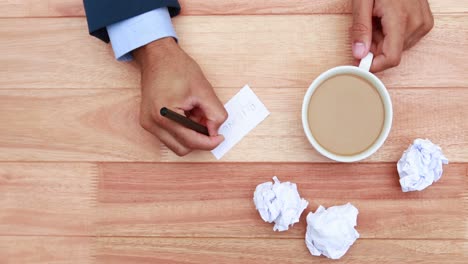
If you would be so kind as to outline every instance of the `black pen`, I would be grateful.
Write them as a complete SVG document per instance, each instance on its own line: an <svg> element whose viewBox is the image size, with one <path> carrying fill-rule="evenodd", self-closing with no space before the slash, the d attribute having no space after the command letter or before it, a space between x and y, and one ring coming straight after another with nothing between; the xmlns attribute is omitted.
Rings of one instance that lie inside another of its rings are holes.
<svg viewBox="0 0 468 264"><path fill-rule="evenodd" d="M176 122L185 127L207 136L209 136L208 130L207 127L195 122L192 120L169 109L165 107L164 107L160 109L160 112L161 116L165 117L175 122Z"/></svg>

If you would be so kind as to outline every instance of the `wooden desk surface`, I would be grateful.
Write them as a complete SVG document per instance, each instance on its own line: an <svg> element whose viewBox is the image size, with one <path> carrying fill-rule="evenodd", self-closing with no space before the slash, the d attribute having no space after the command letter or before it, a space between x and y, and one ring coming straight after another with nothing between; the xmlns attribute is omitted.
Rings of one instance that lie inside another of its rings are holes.
<svg viewBox="0 0 468 264"><path fill-rule="evenodd" d="M335 164L321 157L309 146L302 131L300 119L300 103L309 83L325 69L352 62L347 30L351 21L349 0L289 0L253 1L183 0L184 14L174 20L182 47L198 61L222 100L227 101L245 84L249 84L273 114L218 163L209 153L196 152L182 159L175 156L138 125L138 110L140 98L138 69L134 63L127 64L114 61L111 48L88 35L81 0L0 0L0 240L0 263L323 263L331 263L329 259L310 256L304 243L306 213L320 205L329 206L351 202L360 210L357 229L362 236L339 263L467 263L468 255L468 1L450 0L430 0L435 17L435 28L422 42L406 53L400 66L378 75L388 87L393 100L395 114L392 132L384 147L369 159L357 164ZM253 192L257 184L270 180L274 174L284 181L297 182L301 193L310 203L300 222L287 232L274 233L271 226L261 220L252 203ZM450 161L441 180L423 192L401 193L395 162L416 137L428 138L441 146Z"/></svg>

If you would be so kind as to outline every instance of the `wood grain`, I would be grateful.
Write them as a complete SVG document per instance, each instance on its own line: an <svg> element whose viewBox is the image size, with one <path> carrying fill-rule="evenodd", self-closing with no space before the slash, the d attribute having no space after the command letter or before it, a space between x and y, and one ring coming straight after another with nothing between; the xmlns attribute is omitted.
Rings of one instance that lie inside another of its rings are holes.
<svg viewBox="0 0 468 264"><path fill-rule="evenodd" d="M29 160L46 161L60 160L75 161L82 160L95 161L118 160L158 160L160 148L159 141L139 127L138 110L139 100L137 90L128 89L115 91L111 93L107 90L65 90L43 90L23 92L14 90L4 91L0 96L0 122L10 125L2 127L1 154L0 160L11 160L24 161ZM35 99L31 101L27 98L32 95ZM22 146L16 148L17 143Z"/></svg>
<svg viewBox="0 0 468 264"><path fill-rule="evenodd" d="M225 263L331 263L325 257L312 257L304 245L305 214L321 205L330 206L350 202L360 209L357 228L361 237L339 263L466 263L468 248L468 77L468 1L448 0L430 0L436 23L434 30L416 46L405 54L401 65L378 75L389 88L394 107L394 127L384 147L364 163L348 164L331 163L313 151L303 135L300 117L301 99L312 80L328 68L352 63L348 28L352 22L350 0L228 0L181 0L182 15L174 20L181 46L198 61L222 101L226 102L247 82L273 114L253 131L220 162L216 162L210 153L195 152L185 158L178 158L138 125L139 91L139 69L135 63L117 63L110 47L88 35L82 0L0 0L0 66L0 249L0 264L82 264L162 263L166 264ZM286 232L272 232L272 225L263 222L254 207L252 197L256 185L270 180L273 175L297 183L300 193L310 203L300 222ZM414 138L428 138L440 145L451 163L445 166L442 179L423 192L401 193L395 163Z"/></svg>
<svg viewBox="0 0 468 264"><path fill-rule="evenodd" d="M97 189L97 167L89 164L17 163L0 163L0 235L88 235L93 234L93 230Z"/></svg>
<svg viewBox="0 0 468 264"><path fill-rule="evenodd" d="M409 193L402 193L399 183L395 164L231 164L120 164L112 163L101 165L102 178L99 183L99 217L97 221L99 228L99 235L112 236L203 237L262 238L303 238L306 226L305 217L309 211L315 211L319 205L330 206L352 202L360 211L357 228L363 238L422 239L467 239L468 191L467 164L453 164L446 167L442 180L423 192ZM252 201L254 189L257 185L270 180L276 174L280 180L295 182L301 195L310 202L299 223L287 232L272 232L272 225L262 221Z"/></svg>
<svg viewBox="0 0 468 264"><path fill-rule="evenodd" d="M345 0L290 0L286 1L278 0L259 0L261 1L237 0L220 1L212 0L179 0L183 8L182 15L247 15L282 14L286 15L299 14L335 14L352 13L352 5L351 1ZM453 0L444 1L442 0L429 0L433 13L464 13L468 12L468 3L462 3L461 1Z"/></svg>
<svg viewBox="0 0 468 264"><path fill-rule="evenodd" d="M184 158L177 157L154 137L139 126L139 92L135 89L80 89L14 90L0 90L0 124L7 124L0 131L0 160L13 161L144 161L152 162L183 161L216 161L210 152L195 152ZM451 162L468 162L468 154L468 88L421 89L398 89L391 88L390 92L394 107L394 127L384 147L365 162L396 162L401 156L403 152L415 138L428 138L440 145ZM224 157L222 161L273 162L327 162L330 161L316 153L305 138L301 121L301 105L306 89L258 89L254 86L253 89L271 112L270 116ZM215 90L224 103L239 91L240 87Z"/></svg>
<svg viewBox="0 0 468 264"><path fill-rule="evenodd" d="M173 264L218 263L222 264L235 263L316 263L330 263L331 260L321 257L314 257L308 252L303 239L279 239L273 241L269 239L196 239L120 238L105 238L99 240L99 247L97 258L98 262L118 264L129 263L162 263ZM431 263L435 264L446 263L465 263L466 257L463 252L468 246L467 241L447 240L373 240L359 239L342 259L332 263Z"/></svg>
<svg viewBox="0 0 468 264"><path fill-rule="evenodd" d="M236 263L255 264L276 262L287 263L330 263L329 258L311 256L304 243L303 239L280 239L273 242L269 239L185 239L163 238L132 238L106 237L100 238L80 237L20 237L0 236L0 251L2 255L2 264L15 264L19 263L38 264L70 264L74 263L87 264L103 264L107 263L118 264L128 263L137 264L159 263L170 264L220 263L225 264ZM339 263L367 263L372 264L377 262L386 263L448 263L453 264L464 263L464 252L468 246L467 241L451 240L393 240L359 239L342 259L334 262Z"/></svg>
<svg viewBox="0 0 468 264"><path fill-rule="evenodd" d="M312 1L304 0L290 0L286 1L278 0L259 1L241 0L218 1L214 0L180 0L182 8L182 15L253 15L276 14L330 14L351 13L351 2L347 0L316 0ZM0 17L64 17L85 16L83 4L81 0L0 0L0 9L4 11ZM429 0L433 13L464 13L468 12L468 5L466 1L452 0Z"/></svg>
<svg viewBox="0 0 468 264"><path fill-rule="evenodd" d="M309 16L222 16L182 17L175 20L181 46L198 61L210 81L217 87L241 87L247 83L256 88L308 87L314 78L331 67L352 63L348 30L352 18L347 15L311 15ZM137 65L116 62L109 47L97 40L87 36L86 21L82 18L44 19L30 18L32 19L0 19L0 50L7 50L0 59L0 63L4 65L0 73L0 89L24 88L136 88L140 85ZM406 53L400 66L378 75L388 87L467 87L468 79L468 49L468 15L437 15L435 28L422 42Z"/></svg>
<svg viewBox="0 0 468 264"><path fill-rule="evenodd" d="M93 238L87 237L53 237L31 236L0 236L0 250L1 258L0 262L3 264L74 264L78 263L83 264L92 264L97 263L94 259L93 242Z"/></svg>
<svg viewBox="0 0 468 264"><path fill-rule="evenodd" d="M468 189L468 166L464 164L453 164L446 166L443 178L424 192L401 193L394 164L280 164L242 164L238 163L204 164L183 163L179 164L103 163L97 168L92 164L60 163L0 163L0 206L0 235L41 236L142 236L185 238L195 237L268 238L272 239L303 238L306 225L305 218L308 211L315 210L319 205L330 206L350 202L359 208L358 229L362 238L409 239L467 239ZM283 181L292 181L298 185L301 196L311 203L298 224L285 233L272 232L272 225L262 222L251 200L257 184L270 180L276 174Z"/></svg>

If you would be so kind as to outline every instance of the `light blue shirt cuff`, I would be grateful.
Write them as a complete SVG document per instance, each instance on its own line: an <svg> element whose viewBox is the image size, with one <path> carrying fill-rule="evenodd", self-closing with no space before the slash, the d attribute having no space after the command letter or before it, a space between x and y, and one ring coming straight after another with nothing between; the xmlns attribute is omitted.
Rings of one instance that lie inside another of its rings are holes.
<svg viewBox="0 0 468 264"><path fill-rule="evenodd" d="M172 24L170 15L166 6L145 13L107 26L108 33L116 59L120 61L129 61L133 59L131 52L136 49L156 40L168 37L178 38Z"/></svg>

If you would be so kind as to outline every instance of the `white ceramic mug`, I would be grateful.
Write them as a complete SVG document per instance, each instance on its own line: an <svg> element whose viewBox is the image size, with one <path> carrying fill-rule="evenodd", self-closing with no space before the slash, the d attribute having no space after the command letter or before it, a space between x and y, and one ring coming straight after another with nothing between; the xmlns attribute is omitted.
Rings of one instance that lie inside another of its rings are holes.
<svg viewBox="0 0 468 264"><path fill-rule="evenodd" d="M373 74L369 72L373 59L373 53L368 53L370 54L361 60L359 67L351 66L342 66L333 68L323 73L317 78L313 82L307 91L303 101L302 110L302 122L305 133L310 143L319 153L328 158L340 162L356 162L367 158L373 154L383 145L389 134L392 126L393 112L391 98L384 84ZM344 156L335 154L322 147L317 141L310 130L308 119L308 111L311 98L316 89L326 80L334 76L342 74L346 74L358 76L370 82L377 90L383 102L385 115L383 128L380 135L371 147L364 151L358 154L350 156Z"/></svg>

